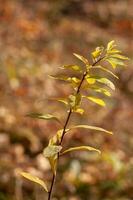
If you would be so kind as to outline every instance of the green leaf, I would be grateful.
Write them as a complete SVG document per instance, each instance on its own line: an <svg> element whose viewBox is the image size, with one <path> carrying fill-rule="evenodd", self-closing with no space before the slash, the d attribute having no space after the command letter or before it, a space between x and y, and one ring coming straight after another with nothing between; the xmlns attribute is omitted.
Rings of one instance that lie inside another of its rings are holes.
<svg viewBox="0 0 133 200"><path fill-rule="evenodd" d="M83 125L77 125L75 126L70 128L70 130L76 128L81 128L93 130L104 132L110 134L114 134L112 132L107 130L100 127L95 126Z"/></svg>
<svg viewBox="0 0 133 200"><path fill-rule="evenodd" d="M39 178L35 176L30 174L31 173L24 172L19 173L25 178L29 180L42 186L47 193L48 191L48 189L44 181Z"/></svg>
<svg viewBox="0 0 133 200"><path fill-rule="evenodd" d="M118 76L117 76L111 71L101 66L94 66L89 69L100 69L110 74L116 78L119 79Z"/></svg>
<svg viewBox="0 0 133 200"><path fill-rule="evenodd" d="M38 119L49 120L55 120L59 122L60 123L61 123L59 119L51 114L47 114L35 113L31 113L27 115L29 117Z"/></svg>
<svg viewBox="0 0 133 200"><path fill-rule="evenodd" d="M58 145L60 146L55 145L51 145L49 146L48 146L44 149L43 154L46 158L54 157L56 155L61 151L62 147L63 146Z"/></svg>
<svg viewBox="0 0 133 200"><path fill-rule="evenodd" d="M91 151L95 151L99 153L101 153L100 150L97 149L89 146L79 146L77 147L73 147L68 149L61 153L61 155L65 154L72 151L85 150Z"/></svg>
<svg viewBox="0 0 133 200"><path fill-rule="evenodd" d="M94 97L88 96L82 96L93 102L99 105L104 107L106 105L104 101L102 99Z"/></svg>
<svg viewBox="0 0 133 200"><path fill-rule="evenodd" d="M72 70L81 72L82 71L82 67L78 65L64 65L63 68L68 69L72 69Z"/></svg>
<svg viewBox="0 0 133 200"><path fill-rule="evenodd" d="M88 59L87 59L81 55L74 53L72 54L80 60L87 65L89 65Z"/></svg>

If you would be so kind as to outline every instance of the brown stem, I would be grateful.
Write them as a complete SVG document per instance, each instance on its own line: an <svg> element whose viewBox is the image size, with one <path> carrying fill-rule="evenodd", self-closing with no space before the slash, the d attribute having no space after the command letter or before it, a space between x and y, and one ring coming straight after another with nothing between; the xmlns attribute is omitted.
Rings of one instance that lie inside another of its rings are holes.
<svg viewBox="0 0 133 200"><path fill-rule="evenodd" d="M53 187L56 177L56 175L54 173L52 179L50 189L48 193L48 200L52 199L51 198Z"/></svg>
<svg viewBox="0 0 133 200"><path fill-rule="evenodd" d="M66 131L67 126L69 122L72 112L72 110L70 107L65 123L63 129L61 140L59 144L60 146L62 144ZM52 192L56 177L56 176L54 173L52 179L50 189L48 193L48 200L51 200ZM84 73L81 80L76 92L77 95L80 91L81 87L86 75L87 75L87 71L85 72ZM104 58L105 57L102 57L100 58L91 65L94 66ZM58 153L58 161L60 156ZM57 162L57 166L58 168L58 164Z"/></svg>

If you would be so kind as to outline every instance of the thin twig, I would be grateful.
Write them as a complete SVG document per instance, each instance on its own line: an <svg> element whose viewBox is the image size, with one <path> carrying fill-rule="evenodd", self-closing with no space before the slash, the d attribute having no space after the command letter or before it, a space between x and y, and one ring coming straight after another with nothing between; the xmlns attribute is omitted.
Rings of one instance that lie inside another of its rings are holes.
<svg viewBox="0 0 133 200"><path fill-rule="evenodd" d="M66 131L66 129L70 119L72 113L72 109L70 108L65 122L62 134L61 140L59 144L60 145L62 144ZM50 189L48 193L48 200L51 200L52 193L54 184L55 182L56 176L55 174L57 173L53 174L52 180L51 183ZM76 94L79 94L82 84L84 81L87 74L87 70L86 72L84 72L81 80L76 92ZM97 60L98 61L93 62L92 66L94 66L104 58L105 57L102 57ZM58 160L59 160L60 155L58 153ZM57 168L58 166L58 161L57 162Z"/></svg>

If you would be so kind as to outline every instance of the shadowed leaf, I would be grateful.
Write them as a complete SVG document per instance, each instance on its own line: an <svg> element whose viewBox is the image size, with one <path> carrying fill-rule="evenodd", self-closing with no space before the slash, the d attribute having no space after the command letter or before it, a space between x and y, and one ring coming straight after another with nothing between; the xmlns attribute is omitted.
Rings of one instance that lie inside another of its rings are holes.
<svg viewBox="0 0 133 200"><path fill-rule="evenodd" d="M53 100L66 104L64 105L68 105L67 99L65 98L49 98L49 100Z"/></svg>
<svg viewBox="0 0 133 200"><path fill-rule="evenodd" d="M48 146L44 149L43 154L46 158L52 157L56 155L61 151L62 147L60 146L55 145L51 145L49 146Z"/></svg>
<svg viewBox="0 0 133 200"><path fill-rule="evenodd" d="M105 71L113 76L118 79L120 78L111 71L101 66L95 66L93 67L89 68L92 69L100 69L104 71Z"/></svg>
<svg viewBox="0 0 133 200"><path fill-rule="evenodd" d="M87 65L89 65L88 59L87 59L81 55L74 53L72 54L80 60Z"/></svg>
<svg viewBox="0 0 133 200"><path fill-rule="evenodd" d="M117 59L112 57L109 57L105 60L108 61L114 69L118 66L116 65L119 65L124 66L125 64L121 61Z"/></svg>
<svg viewBox="0 0 133 200"><path fill-rule="evenodd" d="M97 82L102 83L106 85L112 89L113 90L115 90L115 84L114 86L113 82L106 78L99 78L98 77Z"/></svg>
<svg viewBox="0 0 133 200"><path fill-rule="evenodd" d="M50 78L63 81L70 81L71 79L72 78L67 76L61 75L59 76L49 75Z"/></svg>
<svg viewBox="0 0 133 200"><path fill-rule="evenodd" d="M59 119L51 114L45 114L35 113L31 113L26 115L29 117L38 119L49 120L55 120L59 122L60 123L61 123Z"/></svg>

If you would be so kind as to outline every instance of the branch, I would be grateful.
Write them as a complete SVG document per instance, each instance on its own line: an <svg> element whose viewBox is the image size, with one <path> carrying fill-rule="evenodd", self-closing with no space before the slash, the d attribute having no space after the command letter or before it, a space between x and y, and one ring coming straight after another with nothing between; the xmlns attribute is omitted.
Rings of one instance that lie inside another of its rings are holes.
<svg viewBox="0 0 133 200"><path fill-rule="evenodd" d="M61 140L59 144L60 145L62 144L66 131L67 126L69 122L72 112L71 108L70 108L65 122L62 134ZM48 195L48 200L51 200L52 192L54 184L56 177L56 173L54 174L53 175L52 180L50 188ZM76 92L76 94L79 94L80 92L81 87L84 81L87 74L87 70L86 72L84 72L81 80ZM93 62L92 66L94 66L104 58L105 57L100 57L97 61ZM58 152L58 161L60 156ZM57 162L57 166L58 168L58 164Z"/></svg>

